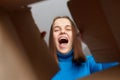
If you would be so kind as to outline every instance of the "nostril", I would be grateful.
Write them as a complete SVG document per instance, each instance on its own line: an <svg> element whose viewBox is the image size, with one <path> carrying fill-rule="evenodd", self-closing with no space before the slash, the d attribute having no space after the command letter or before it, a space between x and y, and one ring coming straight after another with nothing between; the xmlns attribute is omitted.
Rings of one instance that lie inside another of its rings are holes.
<svg viewBox="0 0 120 80"><path fill-rule="evenodd" d="M61 32L60 34L67 34L65 32Z"/></svg>

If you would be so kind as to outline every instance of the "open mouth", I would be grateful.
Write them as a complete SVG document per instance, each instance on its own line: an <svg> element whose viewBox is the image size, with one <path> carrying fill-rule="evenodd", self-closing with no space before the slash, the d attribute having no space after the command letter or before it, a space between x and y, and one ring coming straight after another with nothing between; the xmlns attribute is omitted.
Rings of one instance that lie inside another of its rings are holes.
<svg viewBox="0 0 120 80"><path fill-rule="evenodd" d="M59 44L62 45L66 45L68 42L68 38L66 37L60 37L58 40Z"/></svg>
<svg viewBox="0 0 120 80"><path fill-rule="evenodd" d="M68 43L68 39L60 39L59 42L59 44L67 44Z"/></svg>
<svg viewBox="0 0 120 80"><path fill-rule="evenodd" d="M68 46L69 40L67 36L61 36L58 38L59 48L64 49L68 48Z"/></svg>

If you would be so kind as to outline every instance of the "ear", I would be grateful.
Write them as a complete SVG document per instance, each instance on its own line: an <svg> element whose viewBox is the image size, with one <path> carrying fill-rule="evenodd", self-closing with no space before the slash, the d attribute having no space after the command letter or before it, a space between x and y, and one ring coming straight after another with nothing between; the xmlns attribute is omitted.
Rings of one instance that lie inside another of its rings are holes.
<svg viewBox="0 0 120 80"><path fill-rule="evenodd" d="M40 33L42 38L44 38L46 34L46 31L44 31Z"/></svg>

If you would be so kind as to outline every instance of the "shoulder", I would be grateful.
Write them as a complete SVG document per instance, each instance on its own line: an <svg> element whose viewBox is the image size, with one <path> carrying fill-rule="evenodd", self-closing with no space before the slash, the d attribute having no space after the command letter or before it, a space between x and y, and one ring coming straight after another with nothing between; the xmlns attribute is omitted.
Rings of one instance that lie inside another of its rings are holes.
<svg viewBox="0 0 120 80"><path fill-rule="evenodd" d="M86 58L88 60L94 60L94 57L91 55L87 55Z"/></svg>
<svg viewBox="0 0 120 80"><path fill-rule="evenodd" d="M94 57L91 55L87 55L86 58L86 62L94 64L95 62L96 64Z"/></svg>

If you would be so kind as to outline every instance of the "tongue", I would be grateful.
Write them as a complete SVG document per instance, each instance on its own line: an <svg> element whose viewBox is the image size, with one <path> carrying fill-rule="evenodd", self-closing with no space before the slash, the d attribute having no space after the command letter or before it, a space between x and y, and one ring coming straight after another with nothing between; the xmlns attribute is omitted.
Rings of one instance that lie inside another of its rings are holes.
<svg viewBox="0 0 120 80"><path fill-rule="evenodd" d="M63 43L59 45L61 49L62 47L62 49L66 48L67 44L68 43Z"/></svg>

